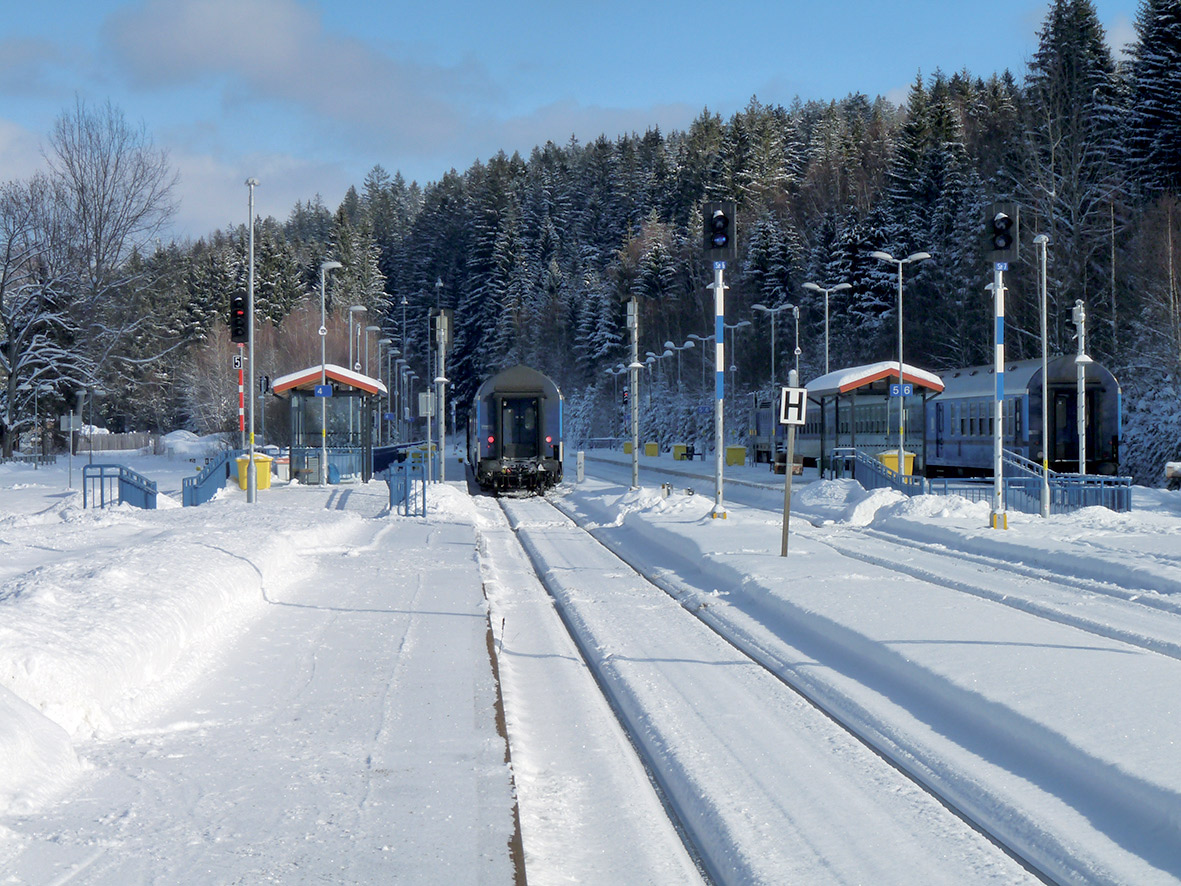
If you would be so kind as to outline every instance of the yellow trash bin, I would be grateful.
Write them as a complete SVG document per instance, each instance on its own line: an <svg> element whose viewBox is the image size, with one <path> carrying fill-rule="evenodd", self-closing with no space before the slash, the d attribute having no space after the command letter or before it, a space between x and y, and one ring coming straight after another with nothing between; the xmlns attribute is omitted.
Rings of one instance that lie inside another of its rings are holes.
<svg viewBox="0 0 1181 886"><path fill-rule="evenodd" d="M623 450L625 454L631 454L633 450L632 442L625 440Z"/></svg>
<svg viewBox="0 0 1181 886"><path fill-rule="evenodd" d="M882 451L878 455L878 460L891 470L898 471L898 449ZM902 473L905 475L912 475L915 456L915 453L903 450L903 469Z"/></svg>
<svg viewBox="0 0 1181 886"><path fill-rule="evenodd" d="M744 465L746 460L746 446L727 446L725 449L725 457L726 465Z"/></svg>
<svg viewBox="0 0 1181 886"><path fill-rule="evenodd" d="M672 446L672 454L673 460L685 460L687 449L686 444L678 443L674 443Z"/></svg>
<svg viewBox="0 0 1181 886"><path fill-rule="evenodd" d="M254 458L256 477L256 490L269 489L271 484L271 466L272 458L256 452ZM248 485L247 467L249 459L247 456L241 456L236 459L239 485L241 490L246 490Z"/></svg>
<svg viewBox="0 0 1181 886"><path fill-rule="evenodd" d="M644 456L655 457L659 455L659 444L654 442L649 442L644 444Z"/></svg>

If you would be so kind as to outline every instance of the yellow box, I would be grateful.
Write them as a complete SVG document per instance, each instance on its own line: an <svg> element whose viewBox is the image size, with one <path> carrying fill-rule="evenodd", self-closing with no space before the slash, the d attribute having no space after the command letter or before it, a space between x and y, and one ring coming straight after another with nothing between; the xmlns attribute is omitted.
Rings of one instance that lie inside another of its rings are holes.
<svg viewBox="0 0 1181 886"><path fill-rule="evenodd" d="M644 444L644 453L646 456L655 457L659 455L659 444L654 442L649 442Z"/></svg>
<svg viewBox="0 0 1181 886"><path fill-rule="evenodd" d="M737 465L744 465L746 460L746 447L742 446L727 446L725 449L725 457L726 465L736 466Z"/></svg>
<svg viewBox="0 0 1181 886"><path fill-rule="evenodd" d="M686 456L687 448L686 444L676 443L672 445L672 454L673 460L685 460Z"/></svg>
<svg viewBox="0 0 1181 886"><path fill-rule="evenodd" d="M887 467L892 470L898 471L898 449L893 449L878 453L878 460ZM903 451L904 466L903 475L912 475L915 456L914 452Z"/></svg>
<svg viewBox="0 0 1181 886"><path fill-rule="evenodd" d="M631 454L633 450L632 442L625 440L623 450L625 454Z"/></svg>
<svg viewBox="0 0 1181 886"><path fill-rule="evenodd" d="M256 490L270 489L271 482L271 466L272 458L263 454L255 453L254 462L256 476L255 483ZM249 459L247 456L241 456L236 458L239 485L241 490L246 490L248 486L248 474L247 467Z"/></svg>

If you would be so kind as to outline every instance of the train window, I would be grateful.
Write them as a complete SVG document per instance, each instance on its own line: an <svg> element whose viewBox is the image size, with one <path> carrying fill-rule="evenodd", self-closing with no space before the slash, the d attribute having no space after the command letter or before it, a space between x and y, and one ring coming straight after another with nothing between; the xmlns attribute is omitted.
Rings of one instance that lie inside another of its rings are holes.
<svg viewBox="0 0 1181 886"><path fill-rule="evenodd" d="M538 402L536 398L506 398L502 402L501 429L502 451L505 458L535 458L541 455L538 436Z"/></svg>
<svg viewBox="0 0 1181 886"><path fill-rule="evenodd" d="M976 436L978 429L978 421L977 417L978 405L972 402L969 406L969 436Z"/></svg>

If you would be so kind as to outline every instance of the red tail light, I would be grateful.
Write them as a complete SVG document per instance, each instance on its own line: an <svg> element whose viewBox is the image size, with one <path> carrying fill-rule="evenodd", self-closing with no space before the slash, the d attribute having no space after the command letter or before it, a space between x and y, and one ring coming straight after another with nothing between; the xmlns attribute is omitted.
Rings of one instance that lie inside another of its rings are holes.
<svg viewBox="0 0 1181 886"><path fill-rule="evenodd" d="M494 442L495 437L490 435L487 439L488 444L493 444Z"/></svg>
<svg viewBox="0 0 1181 886"><path fill-rule="evenodd" d="M546 442L547 444L552 443L552 438L551 436L547 436L546 438Z"/></svg>

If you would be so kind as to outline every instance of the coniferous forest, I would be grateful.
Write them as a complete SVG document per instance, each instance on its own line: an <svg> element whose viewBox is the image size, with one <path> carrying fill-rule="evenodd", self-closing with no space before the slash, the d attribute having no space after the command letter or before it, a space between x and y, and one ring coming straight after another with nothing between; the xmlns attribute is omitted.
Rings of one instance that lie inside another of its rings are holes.
<svg viewBox="0 0 1181 886"><path fill-rule="evenodd" d="M320 363L320 264L339 260L327 286L328 361L348 363L350 306L365 305L364 324L382 327L354 348L375 376L390 361L376 343L382 337L425 379L429 311L453 308L455 329L446 371L460 414L484 376L515 363L528 363L554 378L567 396L567 439L621 434L626 299L639 300L641 361L651 351L638 394L645 440L708 438L698 406L711 402L713 362L713 327L712 273L703 259L701 205L706 200L737 201L739 258L727 271L727 428L743 435L750 395L783 384L797 360L803 383L831 368L897 358L897 267L869 256L878 249L899 257L923 250L934 258L905 267L905 362L935 371L993 360L992 271L982 254L987 206L1008 199L1020 205L1021 257L1007 275L1006 340L1009 360L1040 356L1039 267L1033 237L1046 234L1050 353L1073 353L1071 308L1079 298L1087 305L1087 353L1112 369L1124 388L1124 472L1155 486L1166 461L1181 457L1181 1L1142 0L1128 55L1114 58L1090 0L1054 0L1025 72L918 72L904 107L866 95L770 106L755 98L728 119L705 108L685 130L540 144L527 156L498 154L421 186L376 164L335 209L313 195L284 217L255 219L256 375L276 376ZM114 430L236 430L238 399L227 320L230 298L247 290L248 226L213 232L193 243L164 242L176 181L164 155L114 107L78 103L62 114L49 138L44 173L3 185L0 197L0 438L8 455L40 418L68 410L79 390L90 392L95 424ZM286 438L285 409L270 402L266 422L270 441ZM826 327L825 295L804 285L852 287L829 295Z"/></svg>

